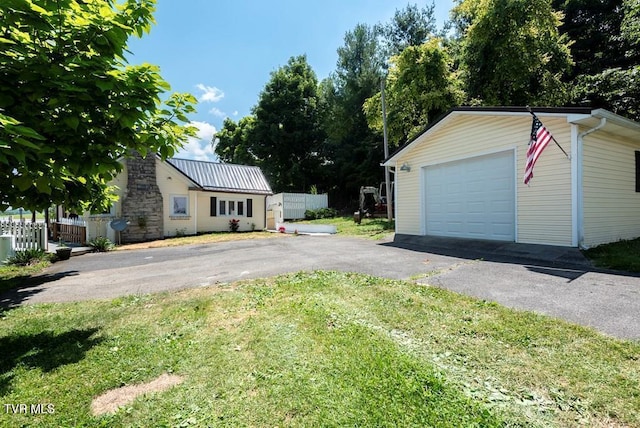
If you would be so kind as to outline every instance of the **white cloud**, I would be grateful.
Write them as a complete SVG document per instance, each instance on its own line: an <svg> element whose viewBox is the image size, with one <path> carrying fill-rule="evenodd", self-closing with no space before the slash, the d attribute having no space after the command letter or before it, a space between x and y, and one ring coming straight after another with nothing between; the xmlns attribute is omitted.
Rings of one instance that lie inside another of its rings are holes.
<svg viewBox="0 0 640 428"><path fill-rule="evenodd" d="M216 87L207 86L203 84L196 84L196 88L203 92L198 98L200 102L217 102L221 100L224 96L224 92Z"/></svg>
<svg viewBox="0 0 640 428"><path fill-rule="evenodd" d="M213 150L211 142L215 133L217 132L216 128L212 125L206 122L193 121L188 124L195 127L198 129L196 137L191 137L185 145L176 153L175 157L196 160L213 161L217 161L218 159Z"/></svg>
<svg viewBox="0 0 640 428"><path fill-rule="evenodd" d="M233 112L233 116L236 117L237 117L239 113L237 110Z"/></svg>
<svg viewBox="0 0 640 428"><path fill-rule="evenodd" d="M215 116L223 118L227 117L227 114L219 109L215 107L210 110L209 109L209 113Z"/></svg>

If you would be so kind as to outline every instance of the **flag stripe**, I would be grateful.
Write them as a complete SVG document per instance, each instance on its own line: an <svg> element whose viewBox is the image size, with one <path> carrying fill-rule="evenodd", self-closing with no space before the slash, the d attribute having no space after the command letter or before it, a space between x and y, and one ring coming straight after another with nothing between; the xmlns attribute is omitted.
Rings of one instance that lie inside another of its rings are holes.
<svg viewBox="0 0 640 428"><path fill-rule="evenodd" d="M553 138L551 134L534 114L533 120L531 134L527 152L526 163L524 177L524 183L528 184L533 177L533 169L535 164L542 152Z"/></svg>

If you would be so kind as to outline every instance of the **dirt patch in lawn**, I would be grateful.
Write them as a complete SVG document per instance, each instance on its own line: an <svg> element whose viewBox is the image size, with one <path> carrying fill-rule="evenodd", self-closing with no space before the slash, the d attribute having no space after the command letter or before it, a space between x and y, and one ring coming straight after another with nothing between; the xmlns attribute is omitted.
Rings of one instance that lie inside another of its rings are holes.
<svg viewBox="0 0 640 428"><path fill-rule="evenodd" d="M105 392L105 393L95 398L92 402L91 408L94 415L101 415L107 413L114 413L121 407L132 402L138 397L144 394L163 391L182 382L184 378L180 376L167 374L165 373L156 379L147 383L134 385L125 386Z"/></svg>

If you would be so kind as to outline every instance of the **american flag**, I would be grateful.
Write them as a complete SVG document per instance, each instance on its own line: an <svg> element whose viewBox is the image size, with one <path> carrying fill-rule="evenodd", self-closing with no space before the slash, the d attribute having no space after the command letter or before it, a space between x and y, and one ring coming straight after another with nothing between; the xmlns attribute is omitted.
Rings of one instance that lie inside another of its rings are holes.
<svg viewBox="0 0 640 428"><path fill-rule="evenodd" d="M524 175L524 184L528 184L533 176L533 168L538 158L551 140L553 138L550 132L546 129L537 116L533 115L533 120L531 134L527 152L525 172Z"/></svg>

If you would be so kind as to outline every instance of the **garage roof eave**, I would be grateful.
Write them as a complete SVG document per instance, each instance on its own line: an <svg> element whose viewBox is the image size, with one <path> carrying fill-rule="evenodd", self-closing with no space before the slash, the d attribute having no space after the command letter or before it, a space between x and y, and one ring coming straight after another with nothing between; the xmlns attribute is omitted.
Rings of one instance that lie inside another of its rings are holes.
<svg viewBox="0 0 640 428"><path fill-rule="evenodd" d="M609 123L610 131L629 137L634 136L640 140L640 123L636 122L603 109L593 110L587 107L532 107L533 112L540 116L563 116L567 118L566 122L588 126L596 126L600 119L605 118ZM382 162L382 166L395 166L398 159L404 152L425 136L432 133L439 128L445 125L453 118L460 115L506 115L511 116L530 115L528 107L479 107L463 106L453 108L428 126L421 134L398 149L390 156Z"/></svg>
<svg viewBox="0 0 640 428"><path fill-rule="evenodd" d="M603 109L595 109L590 114L585 116L581 115L571 116L568 117L568 122L590 128L598 126L602 119L605 119L603 130L612 134L634 141L640 142L640 123Z"/></svg>

